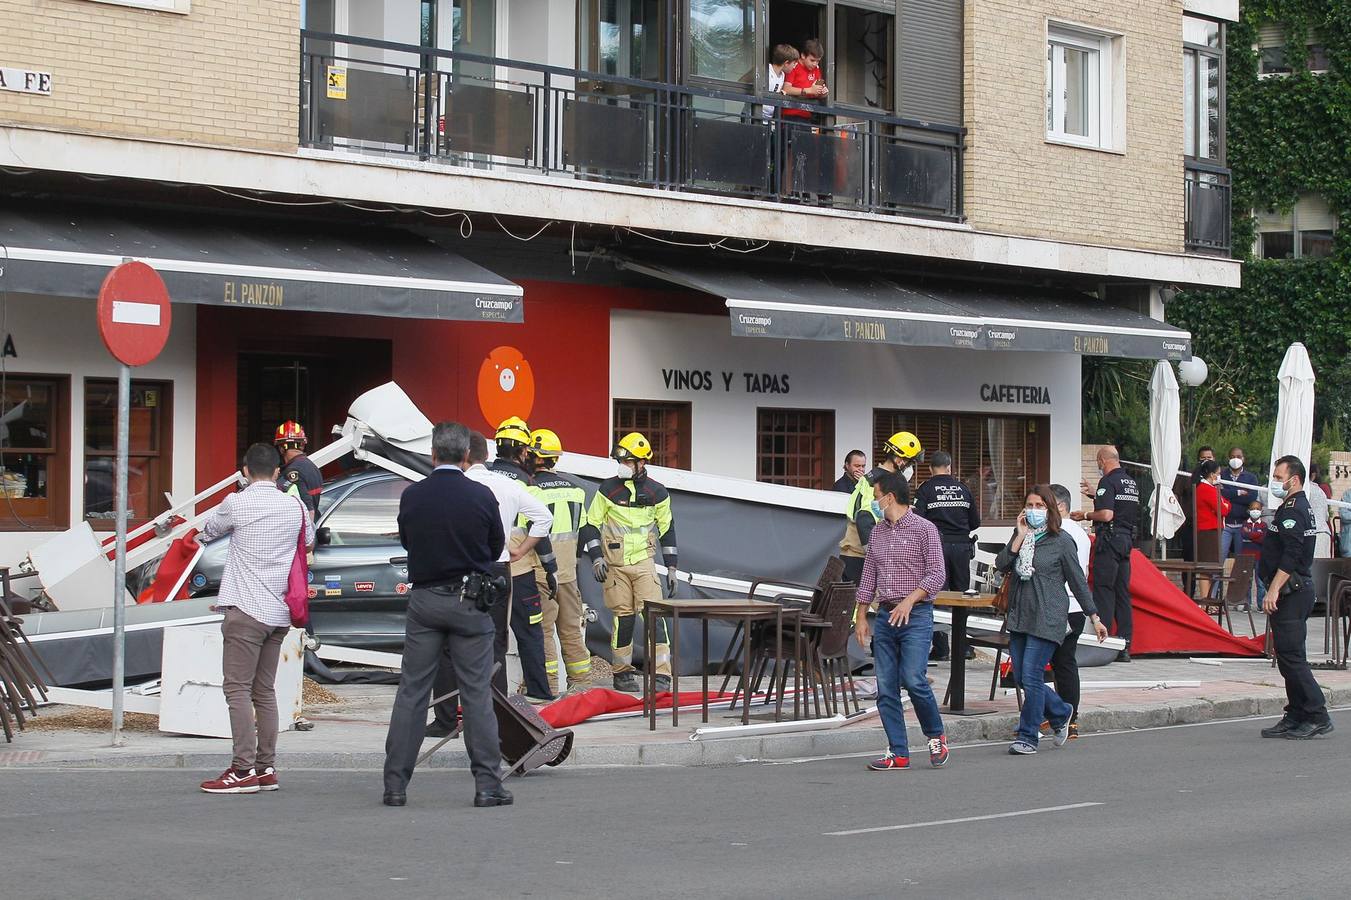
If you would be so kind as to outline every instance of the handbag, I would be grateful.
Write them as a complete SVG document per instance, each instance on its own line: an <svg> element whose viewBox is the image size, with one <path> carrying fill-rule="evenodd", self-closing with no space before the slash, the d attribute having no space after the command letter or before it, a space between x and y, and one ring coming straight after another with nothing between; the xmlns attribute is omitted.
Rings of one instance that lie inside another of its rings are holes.
<svg viewBox="0 0 1351 900"><path fill-rule="evenodd" d="M1007 615L1009 604L1009 598L1010 586L1014 580L1006 575L1001 581L995 593L991 606L1002 615Z"/></svg>
<svg viewBox="0 0 1351 900"><path fill-rule="evenodd" d="M296 550L289 573L284 599L290 613L292 627L304 628L309 622L309 574L305 539L304 518L309 513L301 506L301 518Z"/></svg>

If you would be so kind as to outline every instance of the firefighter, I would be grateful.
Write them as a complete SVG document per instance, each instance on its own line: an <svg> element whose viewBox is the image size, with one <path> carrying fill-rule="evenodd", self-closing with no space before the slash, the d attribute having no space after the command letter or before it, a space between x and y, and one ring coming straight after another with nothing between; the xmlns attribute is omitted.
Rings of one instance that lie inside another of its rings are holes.
<svg viewBox="0 0 1351 900"><path fill-rule="evenodd" d="M303 453L308 439L302 427L295 421L289 420L277 427L274 438L274 444L282 454L283 466L277 483L280 489L297 497L310 512L312 518L316 519L322 490L322 478L319 468Z"/></svg>
<svg viewBox="0 0 1351 900"><path fill-rule="evenodd" d="M591 561L596 579L604 585L605 604L614 616L612 637L614 689L632 693L642 690L632 660L632 647L636 621L647 601L661 598L654 560L659 543L666 568L666 597L674 596L677 568L677 545L669 493L664 486L648 476L646 468L653 455L651 445L641 433L633 432L621 437L610 454L618 464L620 473L601 482L587 511L580 540ZM671 690L671 667L669 637L663 620L658 638L655 660L647 660L647 665L655 667L655 684L658 692Z"/></svg>
<svg viewBox="0 0 1351 900"><path fill-rule="evenodd" d="M527 538L528 522L518 521L507 541L511 556L510 571L512 587L510 621L512 631L515 635L524 679L523 691L527 698L538 702L549 701L553 696L545 666L542 623L543 619L541 592L536 583L534 572L537 561L545 573L546 591L551 596L556 590L557 564L549 537L542 537L531 551L520 557L515 549ZM535 493L533 482L526 468L531 435L527 424L516 416L502 421L495 434L497 457L489 469L519 482Z"/></svg>
<svg viewBox="0 0 1351 900"><path fill-rule="evenodd" d="M550 539L557 563L556 590L551 598L542 565L534 570L542 601L545 666L551 689L558 683L558 654L555 647L555 633L561 646L566 675L565 693L577 693L590 688L590 654L584 641L582 599L577 582L577 542L585 505L585 490L553 470L563 450L558 434L548 429L534 429L531 433L530 455L534 471L534 489L553 514L553 525Z"/></svg>
<svg viewBox="0 0 1351 900"><path fill-rule="evenodd" d="M840 554L845 565L844 576L847 581L857 584L862 573L863 563L869 536L881 515L874 510L873 487L884 473L901 471L908 482L913 481L914 472L913 463L923 460L923 451L919 439L912 433L903 431L890 436L875 458L878 466L858 481L848 503L846 529L840 544Z"/></svg>

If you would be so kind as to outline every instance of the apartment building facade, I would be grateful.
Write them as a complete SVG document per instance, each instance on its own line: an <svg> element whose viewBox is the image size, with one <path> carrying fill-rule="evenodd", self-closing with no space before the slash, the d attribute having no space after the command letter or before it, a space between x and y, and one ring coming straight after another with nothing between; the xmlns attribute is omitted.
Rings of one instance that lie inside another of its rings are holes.
<svg viewBox="0 0 1351 900"><path fill-rule="evenodd" d="M1188 357L1189 335L1162 322L1169 288L1235 287L1240 269L1228 256L1228 174L1224 166L1223 39L1237 2L1185 0L1094 6L1058 0L243 0L0 0L0 263L5 335L0 557L11 558L40 531L106 523L112 363L98 347L90 299L107 268L124 258L147 258L162 271L176 305L168 352L136 376L132 507L141 519L229 472L245 444L298 417L320 441L358 391L393 378L434 418L457 418L485 430L510 413L559 431L569 449L604 454L615 431L647 430L664 464L806 487L828 487L845 452L904 427L955 456L994 522L1012 517L1028 484L1078 472L1081 356ZM820 40L828 98L807 103L768 92L770 49Z"/></svg>

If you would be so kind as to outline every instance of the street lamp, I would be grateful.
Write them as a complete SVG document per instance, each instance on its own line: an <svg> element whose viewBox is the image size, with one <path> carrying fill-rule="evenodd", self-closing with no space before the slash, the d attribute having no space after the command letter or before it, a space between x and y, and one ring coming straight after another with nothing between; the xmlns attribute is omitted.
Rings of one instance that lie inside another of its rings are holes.
<svg viewBox="0 0 1351 900"><path fill-rule="evenodd" d="M1180 362L1178 366L1180 381L1190 387L1198 387L1205 383L1208 377L1208 366L1202 358L1194 355L1191 359Z"/></svg>

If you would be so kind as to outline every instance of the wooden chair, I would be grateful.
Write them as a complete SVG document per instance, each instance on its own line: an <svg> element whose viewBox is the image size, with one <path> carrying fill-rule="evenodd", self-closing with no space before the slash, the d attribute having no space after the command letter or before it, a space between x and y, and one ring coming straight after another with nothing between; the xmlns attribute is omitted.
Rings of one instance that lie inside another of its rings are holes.
<svg viewBox="0 0 1351 900"><path fill-rule="evenodd" d="M856 585L839 585L830 595L831 599L820 626L803 626L815 630L815 639L812 648L817 668L822 675L828 707L832 714L838 709L837 704L842 702L845 715L849 715L849 703L852 698L855 713L862 710L852 672L849 657L849 639L853 632L853 620L856 603Z"/></svg>
<svg viewBox="0 0 1351 900"><path fill-rule="evenodd" d="M781 634L776 634L773 622L758 623L751 631L752 674L749 680L751 694L757 692L762 681L768 676L769 688L763 701L767 704L786 691L789 668L786 660L779 660L774 653L778 647L789 648L801 641L804 653L797 663L803 667L803 687L809 693L801 702L813 704L817 718L821 716L823 704L828 714L832 714L833 699L827 691L827 681L817 653L824 634L843 613L847 620L852 618L856 588L848 582L839 581L825 586L811 611L804 611L796 624L786 623Z"/></svg>
<svg viewBox="0 0 1351 900"><path fill-rule="evenodd" d="M1233 628L1230 613L1230 606L1246 605L1251 634L1255 638L1257 634L1251 608L1251 596L1253 584L1255 579L1256 559L1250 556L1240 556L1228 561L1233 566L1227 566L1228 571L1223 575L1214 577L1216 583L1223 586L1222 590L1196 601L1208 614L1215 614L1217 622L1233 633Z"/></svg>

